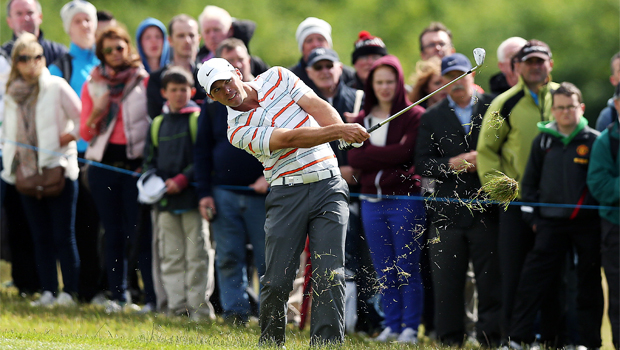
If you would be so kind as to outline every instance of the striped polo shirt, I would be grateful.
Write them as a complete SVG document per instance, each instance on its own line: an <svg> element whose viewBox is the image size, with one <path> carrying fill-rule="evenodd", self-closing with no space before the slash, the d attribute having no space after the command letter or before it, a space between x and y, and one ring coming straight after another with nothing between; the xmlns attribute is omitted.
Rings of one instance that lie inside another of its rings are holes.
<svg viewBox="0 0 620 350"><path fill-rule="evenodd" d="M320 127L315 119L307 113L296 103L302 96L311 91L309 87L289 70L281 67L273 67L257 77L254 81L247 83L257 91L260 107L246 112L235 111L228 106L228 129L227 133L230 143L237 148L243 149L257 158L263 164L266 181L270 182L283 176L304 174L325 169L338 168L337 160L328 142L311 148L290 148L274 150L270 150L269 145L271 134L277 128L293 129L301 127Z"/></svg>

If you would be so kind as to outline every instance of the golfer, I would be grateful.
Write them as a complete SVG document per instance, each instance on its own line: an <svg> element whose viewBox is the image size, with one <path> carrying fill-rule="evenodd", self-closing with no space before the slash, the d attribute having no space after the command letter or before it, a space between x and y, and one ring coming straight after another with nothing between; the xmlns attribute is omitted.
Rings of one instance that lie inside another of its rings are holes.
<svg viewBox="0 0 620 350"><path fill-rule="evenodd" d="M243 82L241 73L224 59L214 58L204 63L198 72L198 79L210 98L228 106L228 138L232 145L245 150L256 157L263 164L265 177L272 187L266 199L266 252L266 272L262 278L260 318L261 333L259 345L284 345L287 301L298 266L299 257L308 236L313 269L313 295L311 331L311 345L341 343L344 338L344 247L348 209L348 186L341 176L335 156L328 142L341 139L350 143L361 143L370 136L360 124L344 124L336 110L320 98L290 71L281 67L271 68L251 82Z"/></svg>

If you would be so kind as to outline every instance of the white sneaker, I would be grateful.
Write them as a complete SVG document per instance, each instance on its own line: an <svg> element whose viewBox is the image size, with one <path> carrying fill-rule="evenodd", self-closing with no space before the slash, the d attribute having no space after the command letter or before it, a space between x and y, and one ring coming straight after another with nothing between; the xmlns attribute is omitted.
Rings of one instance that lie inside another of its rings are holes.
<svg viewBox="0 0 620 350"><path fill-rule="evenodd" d="M156 312L156 307L154 303L147 303L141 309L141 310L136 312L136 313L141 314L145 314L149 313Z"/></svg>
<svg viewBox="0 0 620 350"><path fill-rule="evenodd" d="M108 300L106 303L105 308L105 312L108 314L115 313L119 313L123 311L123 308L118 301L114 300Z"/></svg>
<svg viewBox="0 0 620 350"><path fill-rule="evenodd" d="M57 299L56 297L55 305L63 307L70 307L75 306L77 305L72 296L66 292L62 292L58 297Z"/></svg>
<svg viewBox="0 0 620 350"><path fill-rule="evenodd" d="M51 291L45 291L41 294L40 298L35 301L31 301L30 305L34 307L41 307L41 306L45 307L49 307L53 306L56 299Z"/></svg>
<svg viewBox="0 0 620 350"><path fill-rule="evenodd" d="M91 305L100 306L101 306L105 307L108 301L104 293L100 292L93 297L90 302Z"/></svg>
<svg viewBox="0 0 620 350"><path fill-rule="evenodd" d="M410 327L408 327L403 330L400 334L397 339L397 342L402 343L413 344L417 344L418 342L418 337L417 331Z"/></svg>
<svg viewBox="0 0 620 350"><path fill-rule="evenodd" d="M392 331L391 327L387 327L376 337L372 340L374 341L381 342L387 342L395 340L399 337L399 333L392 332Z"/></svg>

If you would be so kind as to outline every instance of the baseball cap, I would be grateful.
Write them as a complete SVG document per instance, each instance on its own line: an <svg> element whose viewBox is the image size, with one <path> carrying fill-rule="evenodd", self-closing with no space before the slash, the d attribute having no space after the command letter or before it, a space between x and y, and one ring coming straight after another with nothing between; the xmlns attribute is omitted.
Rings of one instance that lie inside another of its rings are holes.
<svg viewBox="0 0 620 350"><path fill-rule="evenodd" d="M202 64L198 72L197 77L200 84L205 90L209 94L211 94L211 87L214 82L221 80L227 80L232 78L235 72L235 69L226 59L220 58L211 58Z"/></svg>
<svg viewBox="0 0 620 350"><path fill-rule="evenodd" d="M457 70L464 72L468 72L472 67L471 63L468 58L464 54L456 53L449 56L442 57L441 66L441 75L445 75L449 72Z"/></svg>
<svg viewBox="0 0 620 350"><path fill-rule="evenodd" d="M307 64L309 67L313 65L317 62L323 60L328 60L334 62L339 62L339 57L337 53L333 50L328 48L316 48L311 51L308 57L308 62Z"/></svg>
<svg viewBox="0 0 620 350"><path fill-rule="evenodd" d="M532 57L537 57L543 59L550 59L552 56L549 46L545 43L541 41L533 39L528 41L515 56L519 60L523 62Z"/></svg>

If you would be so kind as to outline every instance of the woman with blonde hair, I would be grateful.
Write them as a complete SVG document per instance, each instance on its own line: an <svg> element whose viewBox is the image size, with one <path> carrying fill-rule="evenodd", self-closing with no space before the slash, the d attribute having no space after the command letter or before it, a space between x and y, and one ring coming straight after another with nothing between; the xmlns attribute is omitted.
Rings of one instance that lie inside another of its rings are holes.
<svg viewBox="0 0 620 350"><path fill-rule="evenodd" d="M16 185L33 237L37 270L43 293L38 300L32 302L32 306L75 305L73 295L77 293L80 263L77 251L74 226L77 195L77 181L79 170L77 162L77 148L76 143L81 105L79 98L64 78L51 76L47 68L43 49L34 35L25 32L16 40L12 53L13 64L6 87L4 123L2 127L5 140L3 151L3 170L1 176L7 183ZM58 294L57 259L60 263L64 287L62 292Z"/></svg>
<svg viewBox="0 0 620 350"><path fill-rule="evenodd" d="M441 73L441 59L433 55L430 59L422 61L418 61L416 65L416 71L412 76L412 88L408 95L410 101L415 102L440 88L443 84ZM439 92L420 104L422 107L427 108L446 97L447 92L441 91Z"/></svg>
<svg viewBox="0 0 620 350"><path fill-rule="evenodd" d="M133 171L139 171L143 160L143 152L149 124L147 109L146 84L148 74L144 69L138 55L134 53L129 35L123 27L113 26L104 30L96 40L96 54L102 63L93 69L90 80L83 86L81 95L83 106L81 115L80 134L89 144L85 154L86 158L117 168ZM126 248L134 235L138 216L137 189L137 177L97 167L90 167L88 177L91 192L99 215L105 230L105 265L112 299L105 308L107 312L120 312L127 302L126 291L127 258Z"/></svg>

